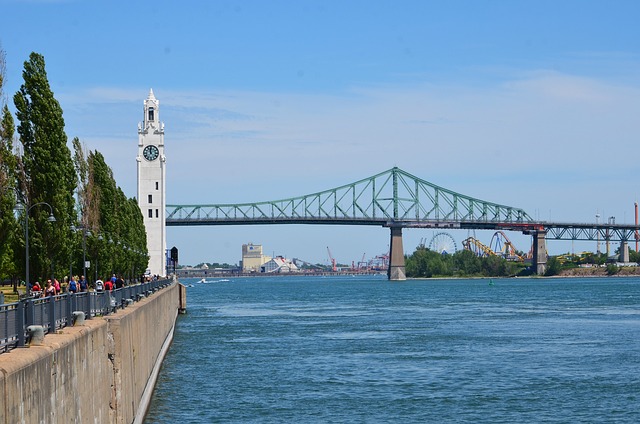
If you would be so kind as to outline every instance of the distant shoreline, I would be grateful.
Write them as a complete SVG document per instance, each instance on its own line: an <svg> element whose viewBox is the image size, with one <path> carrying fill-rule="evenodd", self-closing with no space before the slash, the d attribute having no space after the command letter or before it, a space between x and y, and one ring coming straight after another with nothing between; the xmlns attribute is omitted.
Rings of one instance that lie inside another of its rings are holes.
<svg viewBox="0 0 640 424"><path fill-rule="evenodd" d="M604 277L627 276L631 277L636 276L640 276L640 267L619 267L617 272L613 274L609 274L606 267L589 267L587 268L574 268L561 270L559 274L555 275L555 277Z"/></svg>
<svg viewBox="0 0 640 424"><path fill-rule="evenodd" d="M619 267L617 272L613 274L608 274L606 267L589 267L587 268L575 268L562 270L557 274L549 276L537 275L504 277L506 276L453 276L431 277L408 277L408 279L467 279L508 278L571 278L600 277L640 277L640 267ZM282 277L290 276L295 277L331 276L386 275L384 271L369 272L343 271L333 272L329 271L321 272L296 272L274 273L254 273L220 272L212 273L210 270L207 274L203 273L195 273L193 269L188 275L182 275L178 270L177 274L179 279L194 278L203 279L237 278L256 277L271 277L275 276Z"/></svg>

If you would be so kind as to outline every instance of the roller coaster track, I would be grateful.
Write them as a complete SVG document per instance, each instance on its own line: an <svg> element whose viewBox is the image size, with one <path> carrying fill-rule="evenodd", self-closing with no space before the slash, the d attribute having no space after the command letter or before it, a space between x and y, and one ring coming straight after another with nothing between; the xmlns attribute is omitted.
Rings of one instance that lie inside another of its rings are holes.
<svg viewBox="0 0 640 424"><path fill-rule="evenodd" d="M473 237L469 237L462 242L464 249L468 250L476 254L477 256L482 257L496 256L496 253L490 248L482 243L478 240Z"/></svg>
<svg viewBox="0 0 640 424"><path fill-rule="evenodd" d="M512 243L503 231L497 231L493 234L489 247L473 237L469 237L462 242L465 249L475 253L478 257L498 256L507 260L524 262L524 258L518 254Z"/></svg>
<svg viewBox="0 0 640 424"><path fill-rule="evenodd" d="M508 260L514 261L518 261L523 262L524 258L518 254L513 244L507 236L503 231L496 231L492 237L489 248L498 255Z"/></svg>

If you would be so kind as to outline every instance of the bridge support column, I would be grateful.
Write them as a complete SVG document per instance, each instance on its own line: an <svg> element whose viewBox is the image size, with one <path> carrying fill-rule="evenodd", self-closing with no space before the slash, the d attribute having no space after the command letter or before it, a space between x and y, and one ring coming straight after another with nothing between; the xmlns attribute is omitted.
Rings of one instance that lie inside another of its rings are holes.
<svg viewBox="0 0 640 424"><path fill-rule="evenodd" d="M629 249L628 242L626 241L621 241L619 253L619 261L623 263L628 263L629 261Z"/></svg>
<svg viewBox="0 0 640 424"><path fill-rule="evenodd" d="M404 255L402 237L402 227L396 226L398 227L392 226L391 228L390 251L389 265L388 272L388 279L392 281L401 281L406 280Z"/></svg>
<svg viewBox="0 0 640 424"><path fill-rule="evenodd" d="M544 230L540 230L533 233L533 261L532 266L535 266L536 274L539 275L543 275L546 270L547 258L546 241L545 243L546 231Z"/></svg>

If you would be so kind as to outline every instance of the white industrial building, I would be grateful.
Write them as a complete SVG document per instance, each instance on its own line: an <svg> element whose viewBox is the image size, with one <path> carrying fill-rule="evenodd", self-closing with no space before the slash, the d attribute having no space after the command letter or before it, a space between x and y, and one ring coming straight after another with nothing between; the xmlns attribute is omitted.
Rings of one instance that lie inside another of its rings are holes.
<svg viewBox="0 0 640 424"><path fill-rule="evenodd" d="M267 262L262 265L260 269L262 273L280 273L297 272L299 269L292 261L281 256L276 256L278 257L273 258Z"/></svg>

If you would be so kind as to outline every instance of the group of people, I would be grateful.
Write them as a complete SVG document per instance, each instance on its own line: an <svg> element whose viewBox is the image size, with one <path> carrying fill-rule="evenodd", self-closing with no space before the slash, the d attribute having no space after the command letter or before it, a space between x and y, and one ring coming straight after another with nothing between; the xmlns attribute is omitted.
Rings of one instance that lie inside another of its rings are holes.
<svg viewBox="0 0 640 424"><path fill-rule="evenodd" d="M96 280L95 287L96 291L102 291L104 290L109 291L121 288L125 286L125 282L121 275L116 276L114 273L111 278L104 281L100 279Z"/></svg>
<svg viewBox="0 0 640 424"><path fill-rule="evenodd" d="M38 281L34 282L29 289L30 291L31 297L45 297L54 296L62 293L63 288L56 278L47 280L46 286L42 287ZM120 288L125 287L125 282L121 275L117 276L113 273L112 277L103 282L101 279L96 280L95 287L95 291L109 291ZM82 276L77 277L71 276L69 280L65 276L66 288L69 293L79 293L89 291L89 285L86 279Z"/></svg>

